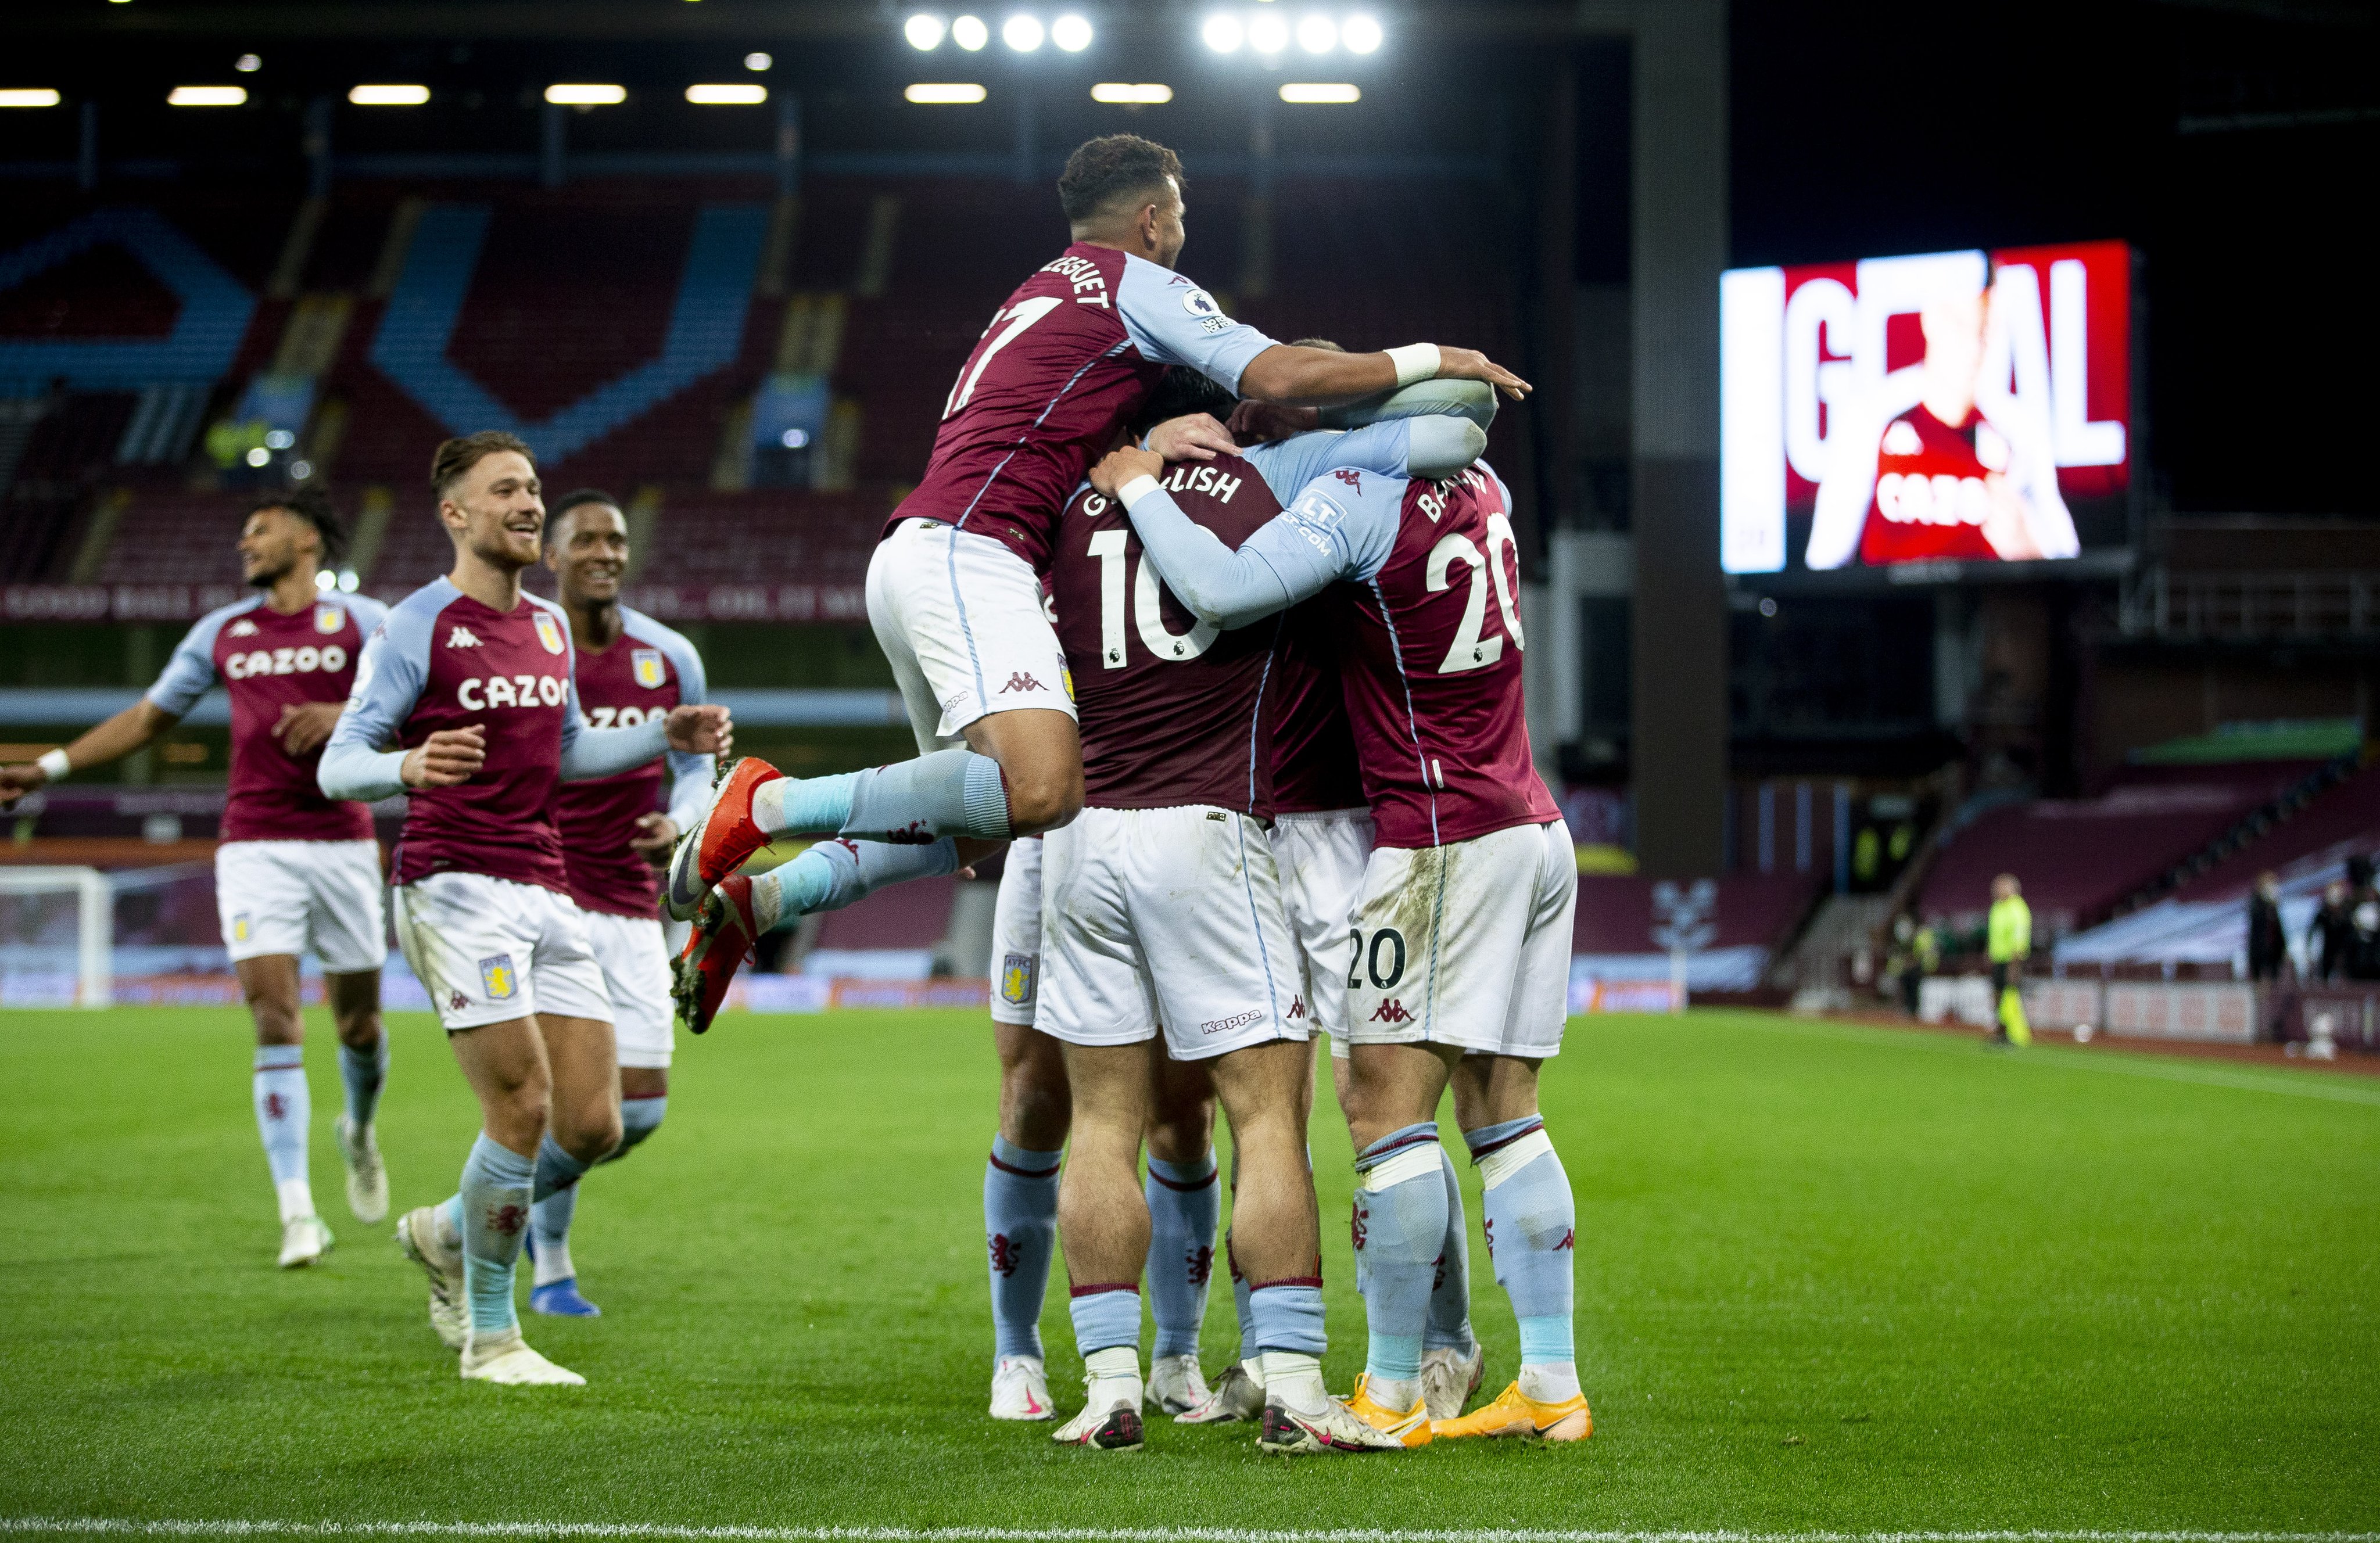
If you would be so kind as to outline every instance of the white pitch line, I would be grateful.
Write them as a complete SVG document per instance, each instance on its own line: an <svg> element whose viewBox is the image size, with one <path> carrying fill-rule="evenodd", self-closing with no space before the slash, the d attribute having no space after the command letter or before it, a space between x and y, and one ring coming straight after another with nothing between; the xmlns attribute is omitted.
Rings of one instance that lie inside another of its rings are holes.
<svg viewBox="0 0 2380 1543"><path fill-rule="evenodd" d="M415 1521L155 1520L0 1517L0 1534L39 1535L82 1534L176 1538L316 1537L492 1538L547 1537L734 1543L2380 1543L2380 1532L2058 1529L1860 1531L1427 1529L1273 1530L1232 1528L802 1527L548 1522L488 1523Z"/></svg>

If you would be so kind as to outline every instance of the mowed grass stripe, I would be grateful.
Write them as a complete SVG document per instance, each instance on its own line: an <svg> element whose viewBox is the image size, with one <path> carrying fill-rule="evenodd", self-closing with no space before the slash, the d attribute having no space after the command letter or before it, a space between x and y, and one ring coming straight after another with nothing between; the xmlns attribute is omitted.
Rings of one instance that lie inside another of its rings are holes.
<svg viewBox="0 0 2380 1543"><path fill-rule="evenodd" d="M2058 1075L2058 1054L1993 1055L1952 1039L1730 1013L1581 1019L1544 1074L1543 1108L1578 1198L1578 1353L1597 1429L1584 1444L1449 1443L1378 1460L1280 1462L1256 1453L1251 1428L1151 1425L1147 1452L1099 1459L983 1416L990 1355L979 1200L997 1082L987 1024L974 1013L851 1014L775 1020L734 1015L678 1050L668 1124L632 1158L585 1181L573 1253L601 1320L526 1319L531 1342L592 1383L562 1392L463 1385L427 1330L420 1274L344 1211L329 1126L339 1102L336 1044L317 1014L310 1039L315 1192L340 1243L322 1269L285 1274L249 1097L251 1029L237 1011L1 1013L0 1274L0 1518L179 1518L219 1527L413 1520L511 1537L1093 1540L1462 1538L1987 1538L2349 1533L2379 1519L2380 1282L2380 1117L2364 1105L2151 1077ZM445 1197L478 1121L435 1023L401 1014L381 1136L399 1209ZM1363 1324L1347 1233L1351 1154L1326 1081L1312 1129L1336 1388L1362 1367ZM1493 1391L1513 1374L1516 1330L1479 1231L1480 1192L1441 1110L1470 1208L1473 1306ZM1081 1397L1061 1270L1042 1324L1060 1409ZM1201 1357L1211 1373L1232 1357L1237 1334L1217 1278Z"/></svg>
<svg viewBox="0 0 2380 1543"><path fill-rule="evenodd" d="M731 1543L2380 1543L2380 1533L2342 1532L2072 1530L1894 1531L1884 1532L1614 1531L1526 1529L1276 1530L1185 1527L1159 1528L839 1527L703 1526L650 1524L235 1521L86 1518L0 1518L0 1533L199 1537L309 1537L653 1539Z"/></svg>

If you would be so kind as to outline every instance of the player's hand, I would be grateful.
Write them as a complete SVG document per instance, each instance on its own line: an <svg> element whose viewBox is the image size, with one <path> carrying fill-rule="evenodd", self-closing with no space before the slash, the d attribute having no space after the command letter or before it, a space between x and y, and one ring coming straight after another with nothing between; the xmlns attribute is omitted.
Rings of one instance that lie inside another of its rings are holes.
<svg viewBox="0 0 2380 1543"><path fill-rule="evenodd" d="M1235 406L1228 425L1232 436L1249 443L1262 443L1280 440L1319 428L1319 408L1291 407L1248 399Z"/></svg>
<svg viewBox="0 0 2380 1543"><path fill-rule="evenodd" d="M1123 486L1144 475L1155 478L1164 475L1164 460L1158 454L1126 445L1109 454L1092 468L1089 475L1094 490L1110 498L1115 498Z"/></svg>
<svg viewBox="0 0 2380 1543"><path fill-rule="evenodd" d="M657 865L669 857L681 833L675 824L666 814L652 812L640 816L636 822L638 833L629 839L630 850Z"/></svg>
<svg viewBox="0 0 2380 1543"><path fill-rule="evenodd" d="M10 809L22 796L45 784L48 779L38 764L27 762L0 766L0 810Z"/></svg>
<svg viewBox="0 0 2380 1543"><path fill-rule="evenodd" d="M1158 424L1147 436L1148 447L1167 461L1208 461L1218 454L1235 454L1239 447L1232 434L1209 414L1200 412L1175 418Z"/></svg>
<svg viewBox="0 0 2380 1543"><path fill-rule="evenodd" d="M734 737L728 709L719 704L688 704L672 709L665 724L667 742L672 749L686 753L724 755L731 751Z"/></svg>
<svg viewBox="0 0 2380 1543"><path fill-rule="evenodd" d="M435 731L424 742L407 752L400 768L400 780L408 787L431 788L458 785L479 772L486 759L484 733L480 724L462 729Z"/></svg>
<svg viewBox="0 0 2380 1543"><path fill-rule="evenodd" d="M1477 380L1487 382L1508 397L1516 401L1524 399L1534 388L1531 384L1475 350L1440 346L1440 366L1436 378Z"/></svg>
<svg viewBox="0 0 2380 1543"><path fill-rule="evenodd" d="M342 704L334 702L285 703L272 732L281 742L285 752L293 758L302 758L311 753L324 744L334 730L342 711Z"/></svg>

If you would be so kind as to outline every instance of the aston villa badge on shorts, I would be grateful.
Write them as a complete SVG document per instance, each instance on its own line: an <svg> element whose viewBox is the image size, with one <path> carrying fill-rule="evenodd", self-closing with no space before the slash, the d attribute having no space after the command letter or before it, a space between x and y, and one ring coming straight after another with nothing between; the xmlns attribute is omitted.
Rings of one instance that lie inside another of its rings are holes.
<svg viewBox="0 0 2380 1543"><path fill-rule="evenodd" d="M540 611L533 618L533 624L540 640L549 653L559 655L565 652L565 644L559 625L552 616Z"/></svg>
<svg viewBox="0 0 2380 1543"><path fill-rule="evenodd" d="M250 937L250 918L249 913L237 913L231 917L233 941L243 943L249 942Z"/></svg>
<svg viewBox="0 0 2380 1543"><path fill-rule="evenodd" d="M339 606L327 604L318 604L314 609L314 628L319 634L331 635L338 633L344 626L346 613Z"/></svg>
<svg viewBox="0 0 2380 1543"><path fill-rule="evenodd" d="M635 649L631 655L634 679L639 686L649 689L660 688L665 682L662 654L657 649Z"/></svg>
<svg viewBox="0 0 2380 1543"><path fill-rule="evenodd" d="M1009 953L1004 955L1000 988L1002 999L1012 1005L1021 1007L1030 1004L1034 997L1037 956L1031 954Z"/></svg>
<svg viewBox="0 0 2380 1543"><path fill-rule="evenodd" d="M516 978L513 962L508 953L480 960L479 966L484 991L490 999L498 1001L510 1000L516 992Z"/></svg>

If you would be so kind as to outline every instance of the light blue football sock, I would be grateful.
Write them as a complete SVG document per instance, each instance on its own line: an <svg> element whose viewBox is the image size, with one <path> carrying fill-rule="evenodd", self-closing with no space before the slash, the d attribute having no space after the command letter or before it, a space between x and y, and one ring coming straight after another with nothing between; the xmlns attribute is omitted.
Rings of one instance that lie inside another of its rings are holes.
<svg viewBox="0 0 2380 1543"><path fill-rule="evenodd" d="M772 835L796 835L838 832L849 818L852 791L861 773L852 772L805 778L787 777L762 784L753 794L753 820L759 829Z"/></svg>
<svg viewBox="0 0 2380 1543"><path fill-rule="evenodd" d="M844 908L891 883L953 873L958 868L955 839L944 838L926 845L899 845L837 839L816 844L753 882L753 905L760 931L794 923L803 916Z"/></svg>
<svg viewBox="0 0 2380 1543"><path fill-rule="evenodd" d="M372 1049L362 1051L342 1042L340 1046L340 1067L346 1096L346 1113L351 1124L359 1127L372 1124L389 1065L389 1043L384 1030Z"/></svg>
<svg viewBox="0 0 2380 1543"><path fill-rule="evenodd" d="M1251 1290L1251 1311L1255 1320L1255 1337L1260 1353L1293 1352L1318 1356L1327 1351L1322 1291L1319 1280L1308 1278L1257 1284Z"/></svg>
<svg viewBox="0 0 2380 1543"><path fill-rule="evenodd" d="M1150 1306L1156 1328L1154 1356L1197 1354L1220 1204L1217 1171L1211 1152L1193 1163L1173 1163L1149 1158L1144 1196L1151 1220L1150 1242L1146 1267Z"/></svg>
<svg viewBox="0 0 2380 1543"><path fill-rule="evenodd" d="M1136 1284L1122 1283L1071 1288L1070 1311L1079 1354L1087 1359L1099 1350L1129 1347L1137 1356L1142 1306Z"/></svg>
<svg viewBox="0 0 2380 1543"><path fill-rule="evenodd" d="M1238 1266L1227 1234L1225 1247L1233 1297L1235 1318L1240 1334L1238 1359L1251 1376L1257 1376L1257 1364L1254 1358L1259 1354L1251 1300L1252 1289L1249 1282Z"/></svg>
<svg viewBox="0 0 2380 1543"><path fill-rule="evenodd" d="M481 1134L475 1141L463 1172L458 1197L464 1222L462 1233L466 1284L473 1333L494 1333L516 1328L513 1276L529 1213L536 1166L531 1159L511 1151Z"/></svg>
<svg viewBox="0 0 2380 1543"><path fill-rule="evenodd" d="M1017 1147L995 1134L986 1169L983 1200L996 1356L1044 1356L1039 1321L1054 1252L1062 1151L1038 1152ZM1137 1340L1137 1305L1135 1299L1135 1343Z"/></svg>
<svg viewBox="0 0 2380 1543"><path fill-rule="evenodd" d="M310 1098L300 1045L256 1046L253 1062L252 1101L283 1222L315 1214L310 1195L309 1155Z"/></svg>
<svg viewBox="0 0 2380 1543"><path fill-rule="evenodd" d="M1442 1176L1430 1150L1439 1145L1436 1122L1424 1122L1390 1133L1358 1154L1354 1230L1369 1333L1366 1369L1371 1379L1406 1385L1417 1379L1433 1283L1447 1226L1446 1194Z"/></svg>
<svg viewBox="0 0 2380 1543"><path fill-rule="evenodd" d="M576 1278L575 1263L570 1256L568 1239L581 1186L574 1180L559 1184L532 1202L533 1283L540 1286ZM622 1140L600 1163L617 1161L656 1131L666 1114L667 1095L622 1098ZM573 1161L549 1137L540 1146L540 1188L551 1178L559 1180L564 1172L561 1162ZM561 1160L549 1169L548 1148Z"/></svg>
<svg viewBox="0 0 2380 1543"><path fill-rule="evenodd" d="M1575 1253L1574 1199L1560 1160L1543 1133L1542 1118L1534 1116L1464 1134L1486 1185L1484 1207L1497 1280L1506 1290L1521 1329L1523 1366L1572 1362L1573 1267Z"/></svg>
<svg viewBox="0 0 2380 1543"><path fill-rule="evenodd" d="M541 1200L560 1190L575 1185L592 1165L579 1160L563 1148L549 1134L542 1138L535 1161L533 1179L533 1199Z"/></svg>
<svg viewBox="0 0 2380 1543"><path fill-rule="evenodd" d="M620 1160L654 1134L665 1119L669 1100L664 1094L623 1097L621 1108L623 1134L619 1145L601 1160L605 1163Z"/></svg>
<svg viewBox="0 0 2380 1543"><path fill-rule="evenodd" d="M1439 1147L1449 1220L1435 1272L1424 1340L1426 1349L1453 1349L1468 1359L1477 1346L1469 1318L1469 1285L1466 1217L1459 1180L1451 1157Z"/></svg>
<svg viewBox="0 0 2380 1543"><path fill-rule="evenodd" d="M837 833L856 840L922 845L946 835L1007 840L1011 832L1004 781L998 761L965 748L953 748L852 774L856 780L849 797L849 813Z"/></svg>

